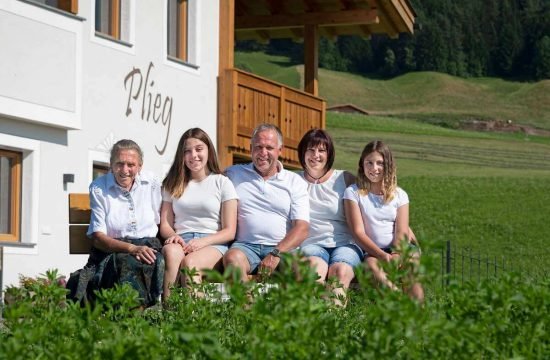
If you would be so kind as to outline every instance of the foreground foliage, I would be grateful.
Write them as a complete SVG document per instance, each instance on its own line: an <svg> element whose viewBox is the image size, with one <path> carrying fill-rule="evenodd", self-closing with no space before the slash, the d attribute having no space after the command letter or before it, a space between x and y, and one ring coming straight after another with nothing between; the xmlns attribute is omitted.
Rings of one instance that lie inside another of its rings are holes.
<svg viewBox="0 0 550 360"><path fill-rule="evenodd" d="M303 264L291 271L282 271L270 279L277 285L261 296L250 286L232 282L236 274L215 275L217 281L225 279L229 300L223 302L194 298L185 290L176 291L164 309L133 310L137 303L136 292L125 286L102 292L95 308L82 308L75 304L65 304L63 288L55 282L56 272L48 273L49 281L38 281L32 292L4 309L4 324L0 331L0 359L70 359L185 358L240 359L289 358L293 359L318 358L543 358L550 357L549 314L550 283L525 283L512 276L490 283L470 284L463 286L452 284L442 292L431 291L423 307L401 294L384 289L374 290L366 273L359 272L360 290L351 291L347 309L335 308L326 299L328 293L315 282L315 276ZM431 275L425 273L427 284Z"/></svg>

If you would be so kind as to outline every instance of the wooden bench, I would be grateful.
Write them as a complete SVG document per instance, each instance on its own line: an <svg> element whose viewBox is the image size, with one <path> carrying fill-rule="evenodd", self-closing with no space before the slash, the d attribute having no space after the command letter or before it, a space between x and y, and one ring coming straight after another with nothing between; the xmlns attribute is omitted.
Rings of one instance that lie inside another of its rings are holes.
<svg viewBox="0 0 550 360"><path fill-rule="evenodd" d="M87 232L91 216L90 202L88 193L69 193L69 249L70 254L89 254L92 244L92 240L86 236L86 231Z"/></svg>

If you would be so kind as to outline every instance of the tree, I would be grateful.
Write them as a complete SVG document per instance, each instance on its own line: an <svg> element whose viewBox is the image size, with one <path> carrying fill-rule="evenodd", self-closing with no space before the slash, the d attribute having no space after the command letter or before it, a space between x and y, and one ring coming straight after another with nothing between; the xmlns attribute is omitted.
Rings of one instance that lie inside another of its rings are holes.
<svg viewBox="0 0 550 360"><path fill-rule="evenodd" d="M536 79L550 79L550 36L543 36L537 43L535 49L535 56L534 60L535 70L535 75Z"/></svg>

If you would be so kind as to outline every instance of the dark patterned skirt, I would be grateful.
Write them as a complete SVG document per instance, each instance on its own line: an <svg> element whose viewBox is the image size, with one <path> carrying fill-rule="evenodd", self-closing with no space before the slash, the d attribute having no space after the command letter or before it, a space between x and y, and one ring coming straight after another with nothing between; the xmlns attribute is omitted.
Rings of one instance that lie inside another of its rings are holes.
<svg viewBox="0 0 550 360"><path fill-rule="evenodd" d="M157 250L155 263L149 265L141 262L129 253L106 253L92 247L88 261L84 268L72 273L67 283L67 287L70 291L67 297L82 304L89 303L93 305L95 298L95 290L112 288L116 284L129 283L139 294L141 305L150 306L155 304L162 293L165 263L161 251L162 246L158 238L142 238L140 239L117 239L140 246L147 246Z"/></svg>

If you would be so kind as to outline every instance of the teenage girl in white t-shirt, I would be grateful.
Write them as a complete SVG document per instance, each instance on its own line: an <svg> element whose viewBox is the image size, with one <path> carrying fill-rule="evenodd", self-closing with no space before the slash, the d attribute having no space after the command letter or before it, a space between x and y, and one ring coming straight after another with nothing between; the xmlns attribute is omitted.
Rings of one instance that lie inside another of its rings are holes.
<svg viewBox="0 0 550 360"><path fill-rule="evenodd" d="M360 157L356 184L347 188L344 194L346 217L352 233L356 241L366 252L365 261L377 281L393 289L398 289L387 277L385 273L379 266L379 261L387 262L399 258L401 242L405 239L410 241L409 234L409 201L407 193L397 186L396 166L391 152L388 146L381 141L373 141L366 145ZM410 296L422 302L424 295L422 287L419 283L414 282L406 289Z"/></svg>
<svg viewBox="0 0 550 360"><path fill-rule="evenodd" d="M197 269L197 274L192 280L197 283L201 281L201 270L214 268L220 261L227 250L227 244L235 238L237 213L237 195L231 181L220 172L216 153L208 135L199 128L193 128L186 131L180 139L173 163L163 182L160 230L160 234L165 240L162 250L166 265L162 298L166 299L170 293L170 287L176 282L182 268ZM180 279L183 284L185 279Z"/></svg>

